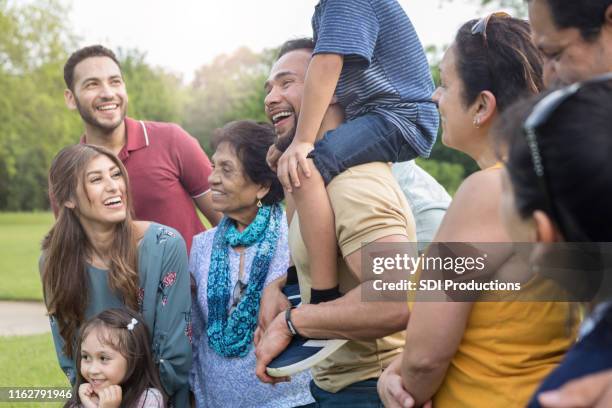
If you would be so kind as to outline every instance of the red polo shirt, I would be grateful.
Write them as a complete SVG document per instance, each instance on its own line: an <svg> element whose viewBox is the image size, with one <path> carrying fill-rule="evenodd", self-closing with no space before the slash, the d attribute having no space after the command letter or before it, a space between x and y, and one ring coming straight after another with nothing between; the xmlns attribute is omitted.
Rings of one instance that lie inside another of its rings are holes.
<svg viewBox="0 0 612 408"><path fill-rule="evenodd" d="M211 162L200 146L197 140L176 124L134 120L126 117L125 122L127 141L119 155L128 172L135 215L138 220L154 221L174 228L184 237L189 253L193 236L205 230L196 212L193 199L206 194L209 190L208 177L211 172ZM84 135L80 143L85 143Z"/></svg>

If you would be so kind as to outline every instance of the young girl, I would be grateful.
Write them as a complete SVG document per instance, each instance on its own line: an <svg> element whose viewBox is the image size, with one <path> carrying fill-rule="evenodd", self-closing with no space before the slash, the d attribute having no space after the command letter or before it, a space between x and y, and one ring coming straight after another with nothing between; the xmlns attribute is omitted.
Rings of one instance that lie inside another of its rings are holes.
<svg viewBox="0 0 612 408"><path fill-rule="evenodd" d="M66 407L99 408L150 408L165 407L165 396L161 393L162 388L157 370L151 356L149 334L141 316L126 309L109 309L95 316L83 325L77 348L77 369L78 375L73 399L67 403Z"/></svg>
<svg viewBox="0 0 612 408"><path fill-rule="evenodd" d="M151 354L149 331L140 315L126 309L108 309L89 320L83 326L77 344L77 377L73 399L67 403L66 407L92 408L96 407L113 408L123 407L128 408L154 408L166 406L159 375Z"/></svg>

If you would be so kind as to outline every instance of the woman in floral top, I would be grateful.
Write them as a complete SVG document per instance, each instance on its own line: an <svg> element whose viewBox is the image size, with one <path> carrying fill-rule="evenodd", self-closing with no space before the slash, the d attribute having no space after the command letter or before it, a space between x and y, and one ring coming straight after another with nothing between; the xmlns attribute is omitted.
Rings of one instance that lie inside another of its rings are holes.
<svg viewBox="0 0 612 408"><path fill-rule="evenodd" d="M188 407L188 373L191 366L191 321L189 280L185 242L174 229L155 223L133 220L127 174L122 162L107 149L90 145L75 145L64 149L55 158L50 169L49 182L50 192L60 206L57 220L43 242L43 254L40 265L45 299L50 318L52 333L60 366L74 385L75 379L75 343L81 324L91 317L109 308L126 308L140 312L151 331L153 358L158 367L162 384L173 406Z"/></svg>

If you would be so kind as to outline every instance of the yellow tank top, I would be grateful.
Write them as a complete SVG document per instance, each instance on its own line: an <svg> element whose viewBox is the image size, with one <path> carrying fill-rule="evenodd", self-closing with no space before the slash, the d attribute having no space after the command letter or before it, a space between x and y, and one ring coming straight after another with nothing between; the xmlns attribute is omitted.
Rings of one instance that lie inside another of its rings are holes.
<svg viewBox="0 0 612 408"><path fill-rule="evenodd" d="M435 408L504 408L525 407L537 387L542 381L560 362L567 351L574 343L579 321L578 310L569 303L559 302L476 302L473 306L464 335L456 353L450 364L443 382L433 398ZM551 283L534 280L528 284L530 291L552 291ZM486 170L502 169L502 163L497 163Z"/></svg>
<svg viewBox="0 0 612 408"><path fill-rule="evenodd" d="M434 408L459 408L524 407L539 384L560 362L575 339L576 325L568 326L571 311L568 303L554 302L479 302L474 304L462 341L447 371L445 379L434 397Z"/></svg>

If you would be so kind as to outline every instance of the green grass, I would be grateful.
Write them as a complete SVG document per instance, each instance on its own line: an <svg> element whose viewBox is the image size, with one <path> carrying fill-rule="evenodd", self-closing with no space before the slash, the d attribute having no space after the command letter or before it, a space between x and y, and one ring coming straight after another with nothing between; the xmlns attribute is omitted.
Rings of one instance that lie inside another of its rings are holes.
<svg viewBox="0 0 612 408"><path fill-rule="evenodd" d="M40 253L40 244L44 236L52 226L54 216L49 211L39 213L0 213L0 283L0 300L42 300L42 290L38 268L38 260Z"/></svg>
<svg viewBox="0 0 612 408"><path fill-rule="evenodd" d="M41 335L0 337L0 387L70 387L69 383L58 364L52 340L51 333ZM39 402L34 404L24 403L14 403L0 402L0 407L14 407L18 408L35 407L57 407L63 405L54 403L43 403Z"/></svg>
<svg viewBox="0 0 612 408"><path fill-rule="evenodd" d="M38 261L40 254L40 245L44 236L52 226L54 219L51 212L26 213L16 213L0 212L0 283L0 300L42 300L42 289L38 267ZM210 228L210 223L198 211L198 214L207 228Z"/></svg>

